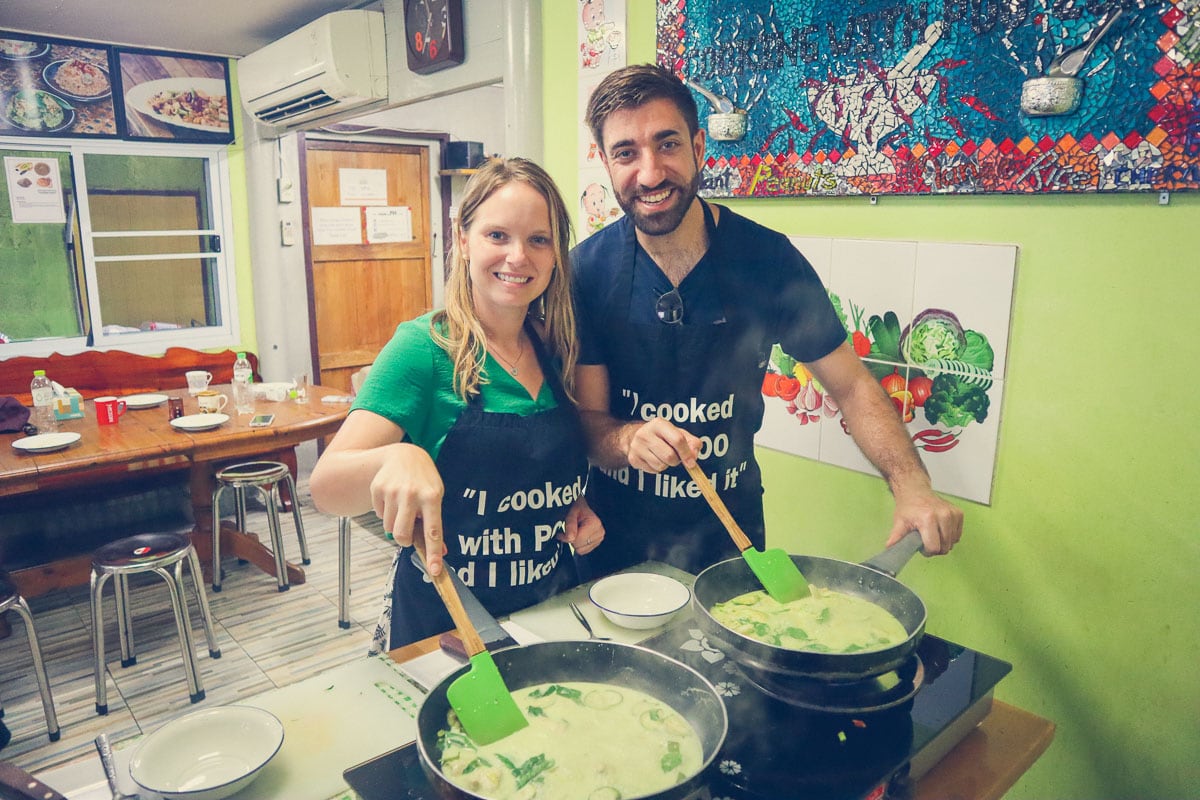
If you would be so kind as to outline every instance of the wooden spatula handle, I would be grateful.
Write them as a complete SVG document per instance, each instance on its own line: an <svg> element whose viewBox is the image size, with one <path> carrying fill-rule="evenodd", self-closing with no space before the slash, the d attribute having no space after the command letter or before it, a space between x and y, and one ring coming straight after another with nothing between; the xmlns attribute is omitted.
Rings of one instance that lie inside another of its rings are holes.
<svg viewBox="0 0 1200 800"><path fill-rule="evenodd" d="M487 648L472 623L463 605L452 580L446 570L451 568L443 562L443 567L439 574L430 576L434 586L442 600L454 623L465 648L467 656L471 657L483 651ZM424 539L419 527L414 533L413 544L423 563L427 564ZM399 613L401 609L393 609L393 613Z"/></svg>
<svg viewBox="0 0 1200 800"><path fill-rule="evenodd" d="M741 552L752 546L751 542L733 518L731 514L711 483L697 463L686 467L689 474L698 485L704 497L724 526Z"/></svg>

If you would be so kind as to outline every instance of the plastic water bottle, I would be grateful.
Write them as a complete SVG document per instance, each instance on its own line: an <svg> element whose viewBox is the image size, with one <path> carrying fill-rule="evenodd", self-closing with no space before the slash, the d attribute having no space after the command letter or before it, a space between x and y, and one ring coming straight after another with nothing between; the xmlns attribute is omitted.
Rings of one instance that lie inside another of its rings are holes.
<svg viewBox="0 0 1200 800"><path fill-rule="evenodd" d="M38 429L39 434L55 432L58 428L58 422L54 412L55 395L51 380L45 376L45 370L35 370L30 386L31 390L33 409L30 422Z"/></svg>
<svg viewBox="0 0 1200 800"><path fill-rule="evenodd" d="M253 376L252 367L244 352L238 352L233 368L232 391L234 403L238 414L253 414L255 407L254 395L252 386Z"/></svg>

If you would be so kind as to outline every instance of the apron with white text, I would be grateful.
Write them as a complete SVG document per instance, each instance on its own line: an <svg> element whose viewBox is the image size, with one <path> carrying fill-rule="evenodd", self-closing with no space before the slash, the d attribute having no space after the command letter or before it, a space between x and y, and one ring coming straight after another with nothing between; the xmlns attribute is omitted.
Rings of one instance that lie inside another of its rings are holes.
<svg viewBox="0 0 1200 800"><path fill-rule="evenodd" d="M558 406L528 416L483 411L479 395L474 396L447 435L436 461L445 489L442 506L446 566L454 568L492 615L499 617L541 601L579 582L571 550L555 536L563 531L567 511L582 492L587 471L586 442L576 411L564 392L558 374L545 356L536 333L528 331ZM432 585L412 562L412 547L400 548L392 566L390 602L386 602L371 651L393 648L453 629L453 622Z"/></svg>
<svg viewBox="0 0 1200 800"><path fill-rule="evenodd" d="M610 380L610 413L618 419L638 422L661 416L704 440L699 464L751 541L760 548L764 541L761 476L753 451L753 438L763 415L762 372L771 349L736 298L736 254L721 246L709 207L703 204L710 245L697 269L716 269L725 316L715 324L640 324L629 320L635 255L635 230L631 224L616 279L617 285L601 317L607 339L605 360ZM591 507L600 517L606 529L604 544L581 559L587 580L648 559L665 562L694 573L715 562L736 556L740 553L681 464L656 475L629 467L611 472L592 467L586 492Z"/></svg>

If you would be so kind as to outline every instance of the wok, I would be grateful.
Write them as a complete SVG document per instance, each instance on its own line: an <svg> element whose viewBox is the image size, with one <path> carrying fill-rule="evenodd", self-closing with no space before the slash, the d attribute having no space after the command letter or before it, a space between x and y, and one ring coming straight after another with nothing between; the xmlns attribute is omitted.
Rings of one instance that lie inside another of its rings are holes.
<svg viewBox="0 0 1200 800"><path fill-rule="evenodd" d="M737 633L719 623L709 612L713 605L761 588L761 584L741 557L713 564L698 575L693 586L693 610L703 632L724 644L734 660L753 671L762 671L778 678L813 678L830 681L852 681L873 677L895 670L910 658L924 633L926 618L925 605L918 596L895 578L896 574L921 547L920 535L914 530L890 548L861 564L827 558L792 554L791 558L811 585L858 596L882 607L897 618L909 636L902 642L881 650L841 654L791 650L768 644Z"/></svg>
<svg viewBox="0 0 1200 800"><path fill-rule="evenodd" d="M688 780L655 794L638 796L666 800L682 800L699 787L725 740L728 724L725 707L713 686L695 670L646 648L613 642L589 640L546 642L497 650L493 657L510 690L515 691L533 684L568 681L608 683L637 690L665 701L689 721L700 737L704 760L702 769ZM439 752L437 746L438 731L446 728L449 706L445 690L453 680L466 671L465 666L446 677L430 691L419 709L417 745L422 767L439 794L445 798L478 798L482 796L452 785L438 766Z"/></svg>

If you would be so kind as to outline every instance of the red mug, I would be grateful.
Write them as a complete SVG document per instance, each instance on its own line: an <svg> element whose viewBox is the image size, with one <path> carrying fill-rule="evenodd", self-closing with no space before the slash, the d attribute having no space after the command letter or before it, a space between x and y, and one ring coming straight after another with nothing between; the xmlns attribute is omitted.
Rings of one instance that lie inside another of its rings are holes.
<svg viewBox="0 0 1200 800"><path fill-rule="evenodd" d="M116 424L121 416L126 412L126 402L113 396L107 396L105 397L99 397L94 400L96 410L97 422L101 425Z"/></svg>

